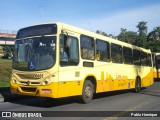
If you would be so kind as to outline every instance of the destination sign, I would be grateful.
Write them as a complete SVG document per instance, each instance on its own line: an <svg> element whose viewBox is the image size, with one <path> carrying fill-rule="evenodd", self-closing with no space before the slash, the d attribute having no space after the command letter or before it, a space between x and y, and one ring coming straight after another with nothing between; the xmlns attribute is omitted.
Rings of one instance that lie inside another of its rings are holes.
<svg viewBox="0 0 160 120"><path fill-rule="evenodd" d="M33 26L25 28L19 30L16 38L18 39L21 38L35 36L45 35L56 34L57 32L57 25L55 24L44 24L46 25L41 25Z"/></svg>

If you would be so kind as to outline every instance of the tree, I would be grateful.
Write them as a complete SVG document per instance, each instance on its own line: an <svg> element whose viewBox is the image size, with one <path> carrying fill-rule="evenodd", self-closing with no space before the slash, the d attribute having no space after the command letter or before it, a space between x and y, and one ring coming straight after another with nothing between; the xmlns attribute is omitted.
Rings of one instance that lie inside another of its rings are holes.
<svg viewBox="0 0 160 120"><path fill-rule="evenodd" d="M12 50L10 46L6 46L3 48L3 52L4 51L9 54L13 51Z"/></svg>
<svg viewBox="0 0 160 120"><path fill-rule="evenodd" d="M11 58L14 56L12 56L13 54L12 55L13 51L13 46L5 46L3 47L4 55L2 58L8 58L6 59Z"/></svg>
<svg viewBox="0 0 160 120"><path fill-rule="evenodd" d="M102 35L107 36L107 33L104 32L100 30L97 30L96 33Z"/></svg>
<svg viewBox="0 0 160 120"><path fill-rule="evenodd" d="M138 28L138 38L136 42L136 45L142 47L146 48L147 46L147 22L143 21L141 21L141 23L140 21L136 27Z"/></svg>
<svg viewBox="0 0 160 120"><path fill-rule="evenodd" d="M128 29L122 28L121 29L121 33L125 33L127 30Z"/></svg>
<svg viewBox="0 0 160 120"><path fill-rule="evenodd" d="M97 30L96 33L101 35L106 36L112 38L117 39L117 36L115 36L112 34L107 34L106 32L99 30Z"/></svg>
<svg viewBox="0 0 160 120"><path fill-rule="evenodd" d="M118 36L118 40L120 40L127 43L134 44L135 44L135 42L137 38L137 33L132 31L127 31L127 29L121 28L121 32Z"/></svg>
<svg viewBox="0 0 160 120"><path fill-rule="evenodd" d="M141 22L140 21L136 27L138 28L138 31L141 36L143 33L147 34L147 25L146 27L147 23L148 22L142 21Z"/></svg>
<svg viewBox="0 0 160 120"><path fill-rule="evenodd" d="M160 27L157 27L153 29L154 30L150 32L147 37L148 39L148 48L152 50L151 51L155 52L159 52L160 50Z"/></svg>
<svg viewBox="0 0 160 120"><path fill-rule="evenodd" d="M160 41L153 42L149 41L148 44L148 49L149 49L153 52L160 52Z"/></svg>
<svg viewBox="0 0 160 120"><path fill-rule="evenodd" d="M153 31L151 31L148 35L148 40L153 42L160 41L160 26L155 28L154 27Z"/></svg>

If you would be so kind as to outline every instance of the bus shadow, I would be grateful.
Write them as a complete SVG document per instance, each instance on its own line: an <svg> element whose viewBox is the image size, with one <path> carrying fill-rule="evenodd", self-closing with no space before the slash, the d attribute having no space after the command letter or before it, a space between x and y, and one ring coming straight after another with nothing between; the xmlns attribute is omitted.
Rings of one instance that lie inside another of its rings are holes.
<svg viewBox="0 0 160 120"><path fill-rule="evenodd" d="M160 92L150 91L143 91L139 93L141 94L148 95L158 97L160 97Z"/></svg>
<svg viewBox="0 0 160 120"><path fill-rule="evenodd" d="M113 91L100 93L94 95L94 99L98 99L108 97L114 96L118 95L125 94L132 92L132 90L122 90L118 91Z"/></svg>
<svg viewBox="0 0 160 120"><path fill-rule="evenodd" d="M19 95L15 95L11 94L10 87L3 87L1 88L0 89L0 99L3 99L4 102L16 101L17 100L29 98L29 96Z"/></svg>
<svg viewBox="0 0 160 120"><path fill-rule="evenodd" d="M60 106L72 104L85 104L81 102L79 96L71 97L60 98L56 99L52 98L44 98L38 97L26 96L22 96L21 99L18 98L14 100L8 101L9 102L16 104L20 104L20 105L36 107L43 108L50 108ZM94 95L93 101L94 103L94 100L101 100L102 98L106 98L108 97L122 95L122 94L135 93L133 90L123 90L119 91L112 91L108 92L100 93ZM156 95L159 94L154 92L148 91L143 90L147 88L142 88L142 92L141 90L140 94L144 94L149 95L160 97L160 95Z"/></svg>
<svg viewBox="0 0 160 120"><path fill-rule="evenodd" d="M154 82L160 82L160 78L154 78Z"/></svg>
<svg viewBox="0 0 160 120"><path fill-rule="evenodd" d="M10 92L10 88L8 87L3 87L1 88L0 89L0 98L3 99L4 99L5 102L9 97L10 99L11 93Z"/></svg>
<svg viewBox="0 0 160 120"><path fill-rule="evenodd" d="M49 98L33 97L31 97L26 100L11 101L11 103L18 104L26 106L29 106L43 108L49 108L53 107L66 105L76 103L78 103L78 101L76 97L59 98L58 99L50 98Z"/></svg>
<svg viewBox="0 0 160 120"><path fill-rule="evenodd" d="M73 103L80 104L85 104L83 103L82 103L79 97L80 96L77 96L73 97L69 97L56 99L50 98L45 98L35 97L31 97L26 100L25 98L25 100L11 101L11 103L24 105L26 106L30 106L44 108L50 108L58 106L61 106L71 104L75 104ZM122 91L115 91L109 92L99 93L94 95L93 101L98 99L114 96L124 94L126 94L132 91L128 90L124 90Z"/></svg>

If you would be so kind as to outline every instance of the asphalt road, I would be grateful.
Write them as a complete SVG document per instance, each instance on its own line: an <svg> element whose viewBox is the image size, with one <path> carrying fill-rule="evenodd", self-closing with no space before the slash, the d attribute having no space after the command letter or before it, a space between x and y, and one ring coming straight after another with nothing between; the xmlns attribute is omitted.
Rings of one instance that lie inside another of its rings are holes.
<svg viewBox="0 0 160 120"><path fill-rule="evenodd" d="M133 115L142 115L142 113L137 112L137 111L150 112L155 115L157 114L160 115L160 82L156 82L151 86L149 87L144 89L139 93L135 93L131 91L126 91L112 92L100 94L97 94L92 102L88 104L84 104L80 103L76 97L54 100L49 100L45 98L35 98L37 97L31 98L27 98L10 102L8 102L0 103L0 111L12 111L12 113L17 111L19 113L27 111L32 113L33 112L37 112L37 116L40 115L38 112L40 113L44 110L44 113L42 113L42 118L22 118L20 117L14 118L17 114L12 114L14 117L12 118L0 118L2 120L8 120L13 119L11 120L23 119L23 120L27 119L32 120L36 119L39 120L43 119L52 120L56 119L55 120L59 119L64 120L128 120L132 119L135 120L139 119L144 120L159 120L160 118L160 117L131 117L131 112L129 111L136 111L136 113L138 113ZM106 114L110 113L110 112L115 114L110 117L104 116L100 114L106 112ZM46 113L47 116L47 114L51 116L56 116L54 117L44 117ZM78 113L82 113L82 116L78 114L78 115L80 117L75 117ZM130 115L130 117L120 117L127 115L125 114ZM24 113L24 115L28 116L28 113ZM71 111L73 112L66 113L66 111ZM58 117L58 115L62 115L62 117ZM98 111L104 111L102 112L96 112ZM67 116L73 116L71 117L65 117ZM88 117L88 113L90 117ZM91 112L86 112L89 111Z"/></svg>

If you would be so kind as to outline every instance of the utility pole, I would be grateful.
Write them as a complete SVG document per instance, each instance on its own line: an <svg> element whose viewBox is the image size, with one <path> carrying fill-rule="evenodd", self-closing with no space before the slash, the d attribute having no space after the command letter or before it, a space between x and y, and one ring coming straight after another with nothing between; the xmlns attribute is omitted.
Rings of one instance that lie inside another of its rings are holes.
<svg viewBox="0 0 160 120"><path fill-rule="evenodd" d="M42 21L43 21L43 9L41 5L37 7L39 7L40 8Z"/></svg>

